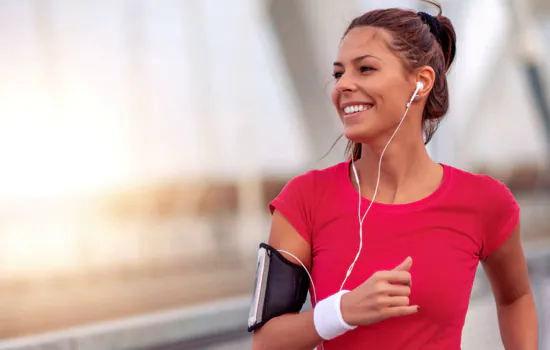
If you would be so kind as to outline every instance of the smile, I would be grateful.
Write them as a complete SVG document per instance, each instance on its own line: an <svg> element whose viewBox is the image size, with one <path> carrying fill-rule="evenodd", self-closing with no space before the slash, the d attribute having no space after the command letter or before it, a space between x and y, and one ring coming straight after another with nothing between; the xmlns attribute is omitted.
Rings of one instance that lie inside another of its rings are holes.
<svg viewBox="0 0 550 350"><path fill-rule="evenodd" d="M374 106L371 104L358 104L354 105L349 105L343 108L343 113L344 111L345 116L349 116L360 113L360 112L365 111L366 111L372 108Z"/></svg>

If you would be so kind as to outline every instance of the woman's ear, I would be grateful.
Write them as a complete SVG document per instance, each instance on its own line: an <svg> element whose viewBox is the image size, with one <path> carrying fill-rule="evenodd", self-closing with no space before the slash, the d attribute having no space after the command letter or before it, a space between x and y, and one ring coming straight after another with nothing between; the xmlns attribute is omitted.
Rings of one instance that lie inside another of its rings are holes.
<svg viewBox="0 0 550 350"><path fill-rule="evenodd" d="M436 75L434 69L429 66L424 66L418 70L416 78L416 82L420 82L423 84L423 88L418 92L418 96L423 97L428 96L432 89L435 82Z"/></svg>

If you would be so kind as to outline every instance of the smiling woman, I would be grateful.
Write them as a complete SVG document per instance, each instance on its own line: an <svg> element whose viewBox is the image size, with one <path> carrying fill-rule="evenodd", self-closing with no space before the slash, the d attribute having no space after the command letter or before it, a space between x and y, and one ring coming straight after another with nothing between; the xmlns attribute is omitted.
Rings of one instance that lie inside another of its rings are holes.
<svg viewBox="0 0 550 350"><path fill-rule="evenodd" d="M434 17L420 13L420 17L427 23L431 21L432 25L429 29L424 25L419 25L418 19L402 15L396 18L386 16L388 11L373 11L367 15L359 17L350 24L341 43L339 53L346 56L339 57L339 61L335 62L333 76L338 81L331 98L344 119L344 126L348 125L348 117L343 109L348 105L365 106L367 110L375 106L375 101L347 101L341 95L348 87L342 78L348 69L346 78L352 75L366 76L370 74L370 79L362 79L360 87L371 92L373 100L377 94L381 98L381 92L393 89L392 100L380 101L380 113L385 113L384 107L389 114L399 115L400 102L410 96L410 89L403 83L403 79L411 80L410 74L422 68L428 69L423 73L429 75L433 86L425 86L434 92L427 96L421 124L426 144L430 141L442 117L446 114L449 107L449 95L446 74L452 64L456 53L456 35L450 20L442 16L435 22L430 19ZM353 142L347 127L345 135L350 140L348 148L355 158L360 158L361 143ZM386 119L387 126L393 131L392 126L395 122ZM381 131L363 126L375 135ZM378 56L366 53L370 51L379 53ZM385 49L389 44L391 50ZM408 28L405 33L402 28ZM434 45L437 40L440 45Z"/></svg>
<svg viewBox="0 0 550 350"><path fill-rule="evenodd" d="M326 169L307 172L291 180L269 206L273 215L269 243L261 246L258 261L258 281L248 329L254 332L254 349L310 349L319 345L327 349L460 349L462 331L477 266L481 262L491 282L497 304L500 327L506 349L537 349L537 320L520 238L519 207L513 195L502 183L486 175L473 174L432 160L425 148L450 105L446 74L456 55L456 38L452 23L440 13L436 16L399 9L376 10L358 17L351 22L340 43L334 68L335 83L331 96L348 140L347 160ZM308 285L312 296L313 310L298 314Z"/></svg>

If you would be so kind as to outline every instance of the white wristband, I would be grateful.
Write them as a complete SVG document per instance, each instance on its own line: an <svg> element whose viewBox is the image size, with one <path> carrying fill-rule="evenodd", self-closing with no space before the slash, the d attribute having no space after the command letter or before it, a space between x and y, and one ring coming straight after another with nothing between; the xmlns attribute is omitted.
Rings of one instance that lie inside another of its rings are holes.
<svg viewBox="0 0 550 350"><path fill-rule="evenodd" d="M347 332L356 328L356 326L350 326L343 320L341 309L341 296L349 291L348 290L343 290L319 302L314 309L314 322L315 328L319 335L325 340L331 340Z"/></svg>

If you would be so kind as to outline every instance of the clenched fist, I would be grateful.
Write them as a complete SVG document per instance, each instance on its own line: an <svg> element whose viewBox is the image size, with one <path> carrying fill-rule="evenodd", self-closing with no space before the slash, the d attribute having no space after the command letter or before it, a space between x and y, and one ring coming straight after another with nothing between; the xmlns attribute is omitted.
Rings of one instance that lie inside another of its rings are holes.
<svg viewBox="0 0 550 350"><path fill-rule="evenodd" d="M410 287L412 282L409 271L412 265L412 259L409 257L391 271L379 271L375 273L361 285L352 291L343 295L341 301L342 316L345 322L353 326L361 326L373 324L392 317L399 316L403 316L415 314L420 308L416 305L409 305L409 296L411 291Z"/></svg>

